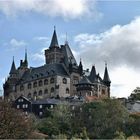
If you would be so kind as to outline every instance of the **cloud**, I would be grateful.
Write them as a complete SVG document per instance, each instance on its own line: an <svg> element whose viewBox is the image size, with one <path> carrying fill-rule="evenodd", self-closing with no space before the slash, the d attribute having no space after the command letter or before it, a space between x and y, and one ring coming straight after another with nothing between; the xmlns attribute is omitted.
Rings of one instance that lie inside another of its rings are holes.
<svg viewBox="0 0 140 140"><path fill-rule="evenodd" d="M4 13L7 16L16 16L22 13L33 12L39 13L45 15L52 17L58 17L56 16L62 17L66 19L73 19L78 18L84 15L89 16L93 15L95 17L102 15L96 11L96 1L94 0L11 0L3 0L1 1L0 2L0 11Z"/></svg>
<svg viewBox="0 0 140 140"><path fill-rule="evenodd" d="M14 38L13 38L8 42L3 43L3 47L6 47L7 49L7 51L13 51L18 49L22 47L26 47L28 44L28 43L22 40L18 40Z"/></svg>
<svg viewBox="0 0 140 140"><path fill-rule="evenodd" d="M122 95L130 94L130 89L134 88L134 86L136 86L140 85L140 81L138 77L140 76L139 74L140 68L140 38L139 40L140 34L140 17L137 17L128 24L124 25L116 25L104 32L99 34L91 34L85 33L77 35L74 39L78 47L79 44L79 55L81 55L83 59L84 64L88 67L92 65L92 64L96 64L97 68L101 69L100 70L99 72L103 72L104 70L104 66L103 64L105 60L108 61L109 65L110 76L112 81L112 89L114 93L112 94L117 96L117 91L119 96ZM121 84L121 86L116 87L115 85Z"/></svg>
<svg viewBox="0 0 140 140"><path fill-rule="evenodd" d="M105 32L98 34L87 34L89 33L81 34L77 35L74 40L80 46L81 52L79 53L83 54L84 59L87 61L91 62L91 59L94 63L99 61L100 62L105 60L110 61L108 62L112 64L112 67L123 65L123 64L130 65L135 68L140 68L139 54L140 54L140 38L139 40L140 34L140 17L138 17L128 24L123 26L119 25L117 25L113 26L113 27Z"/></svg>
<svg viewBox="0 0 140 140"><path fill-rule="evenodd" d="M10 44L12 47L17 48L21 47L25 47L27 44L25 41L21 40L19 41L13 38L12 40L11 38Z"/></svg>
<svg viewBox="0 0 140 140"><path fill-rule="evenodd" d="M38 62L39 65L43 65L45 60L44 51L46 48L42 48L40 52L32 54L31 55L31 59L37 64Z"/></svg>

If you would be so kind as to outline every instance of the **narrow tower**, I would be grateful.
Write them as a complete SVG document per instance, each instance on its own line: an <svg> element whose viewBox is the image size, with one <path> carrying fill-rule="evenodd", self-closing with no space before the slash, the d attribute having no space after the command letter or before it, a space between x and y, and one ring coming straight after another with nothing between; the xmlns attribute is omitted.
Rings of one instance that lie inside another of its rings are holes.
<svg viewBox="0 0 140 140"><path fill-rule="evenodd" d="M108 95L110 98L110 89L111 81L109 77L107 66L107 63L105 63L105 69L103 81L106 86L108 87Z"/></svg>

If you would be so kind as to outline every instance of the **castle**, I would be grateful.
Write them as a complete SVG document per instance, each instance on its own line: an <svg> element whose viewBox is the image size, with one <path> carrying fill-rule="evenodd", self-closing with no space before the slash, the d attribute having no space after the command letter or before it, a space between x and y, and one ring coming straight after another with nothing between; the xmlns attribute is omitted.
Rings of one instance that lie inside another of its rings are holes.
<svg viewBox="0 0 140 140"><path fill-rule="evenodd" d="M90 75L86 75L84 69L83 71L83 66L81 60L80 61L79 65L78 65L74 56L67 41L66 41L64 45L59 45L57 37L56 31L54 28L54 30L50 45L45 51L45 63L43 66L35 67L28 67L27 50L25 53L25 59L20 61L20 65L17 69L15 65L14 58L13 60L10 72L8 77L5 82L3 86L4 90L4 98L13 101L22 95L27 98L33 100L41 99L45 99L55 97L64 98L76 95L84 97L89 96L96 96L100 98L105 97L110 97L110 86L111 82L109 76L107 67L107 63L105 66L104 76L103 79L98 75L100 74L96 74L96 70L95 66L92 66L92 68L89 74Z"/></svg>

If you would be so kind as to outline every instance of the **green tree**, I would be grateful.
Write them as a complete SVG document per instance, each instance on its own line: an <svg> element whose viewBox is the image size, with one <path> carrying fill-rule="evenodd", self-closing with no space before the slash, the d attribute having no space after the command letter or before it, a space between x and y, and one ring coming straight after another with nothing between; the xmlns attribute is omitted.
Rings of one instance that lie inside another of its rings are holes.
<svg viewBox="0 0 140 140"><path fill-rule="evenodd" d="M100 138L100 139L104 138L108 139L110 138L114 138L115 136L116 131L121 131L123 128L125 124L125 122L128 118L128 113L124 106L122 106L120 102L118 100L114 99L107 99L103 100L90 103L87 103L82 106L82 110L79 115L80 116L79 120L77 117L77 123L78 125L79 123L81 128L86 127L86 128L89 138ZM75 116L76 119L77 116Z"/></svg>
<svg viewBox="0 0 140 140"><path fill-rule="evenodd" d="M9 102L4 101L0 101L0 139L21 139L28 138L31 133L33 129L32 128L32 121L20 111L15 110L17 109L12 108Z"/></svg>
<svg viewBox="0 0 140 140"><path fill-rule="evenodd" d="M47 118L43 119L42 119L41 123L40 123L38 128L40 131L41 132L50 136L50 138L54 136L52 135L61 135L65 134L66 136L70 136L71 134L71 113L70 108L68 104L60 104L62 105L58 105L54 107L55 108L50 111L51 114Z"/></svg>

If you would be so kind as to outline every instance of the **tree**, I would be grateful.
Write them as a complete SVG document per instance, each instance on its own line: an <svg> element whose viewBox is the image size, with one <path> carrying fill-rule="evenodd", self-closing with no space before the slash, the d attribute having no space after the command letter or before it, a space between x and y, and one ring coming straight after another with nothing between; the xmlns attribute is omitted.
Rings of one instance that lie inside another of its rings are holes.
<svg viewBox="0 0 140 140"><path fill-rule="evenodd" d="M32 121L20 111L15 110L17 109L12 108L10 103L5 101L0 101L0 139L20 139L29 138L27 137L31 134L32 130Z"/></svg>
<svg viewBox="0 0 140 140"><path fill-rule="evenodd" d="M68 104L62 104L55 106L54 109L50 109L52 110L48 112L52 114L49 115L49 117L42 119L41 123L39 124L38 128L40 131L41 132L50 136L51 139L53 136L54 135L59 135L64 134L70 136L71 132L71 113L70 108Z"/></svg>
<svg viewBox="0 0 140 140"><path fill-rule="evenodd" d="M103 100L90 103L87 103L82 106L82 110L80 113L80 117L79 119L75 119L77 120L77 124L81 124L80 125L81 128L86 127L86 128L89 138L104 139L102 138L109 139L114 138L117 131L122 131L125 124L126 119L127 120L129 116L127 111L124 106L122 106L120 102L118 100L114 99L105 99ZM76 118L76 116L74 117Z"/></svg>

